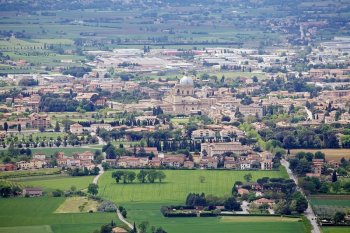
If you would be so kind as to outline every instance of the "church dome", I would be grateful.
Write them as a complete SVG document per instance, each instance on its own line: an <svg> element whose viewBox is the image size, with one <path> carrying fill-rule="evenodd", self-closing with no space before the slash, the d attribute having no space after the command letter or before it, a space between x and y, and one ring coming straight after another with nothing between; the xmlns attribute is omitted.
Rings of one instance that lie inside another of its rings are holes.
<svg viewBox="0 0 350 233"><path fill-rule="evenodd" d="M180 85L187 86L194 86L194 82L192 78L187 76L183 76L180 81Z"/></svg>

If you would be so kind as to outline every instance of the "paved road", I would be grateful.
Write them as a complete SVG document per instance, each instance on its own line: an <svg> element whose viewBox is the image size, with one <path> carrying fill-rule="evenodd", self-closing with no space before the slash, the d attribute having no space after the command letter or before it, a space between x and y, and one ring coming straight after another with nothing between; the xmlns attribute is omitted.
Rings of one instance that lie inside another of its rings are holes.
<svg viewBox="0 0 350 233"><path fill-rule="evenodd" d="M133 225L130 223L124 218L118 208L117 210L117 215L119 219L131 229L133 229Z"/></svg>
<svg viewBox="0 0 350 233"><path fill-rule="evenodd" d="M313 115L311 111L306 107L305 106L305 110L308 116L307 120L308 119L309 120L313 120Z"/></svg>
<svg viewBox="0 0 350 233"><path fill-rule="evenodd" d="M97 166L100 170L99 174L94 177L93 182L95 184L97 184L99 179L102 175L104 172L104 170L102 166L100 165Z"/></svg>
<svg viewBox="0 0 350 233"><path fill-rule="evenodd" d="M311 205L309 201L308 206L308 207L304 214L309 220L313 227L312 231L310 232L315 233L321 233L321 231L317 223L317 219L311 207ZM298 186L298 180L297 178L292 172L289 168L289 162L284 159L282 159L281 162L281 164L285 167L290 178L291 179L293 179ZM299 187L298 190L302 192L302 191Z"/></svg>

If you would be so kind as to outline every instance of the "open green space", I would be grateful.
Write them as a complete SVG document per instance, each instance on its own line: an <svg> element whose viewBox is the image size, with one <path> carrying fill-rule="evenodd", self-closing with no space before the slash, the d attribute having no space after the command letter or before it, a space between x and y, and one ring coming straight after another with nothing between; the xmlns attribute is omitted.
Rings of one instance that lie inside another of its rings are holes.
<svg viewBox="0 0 350 233"><path fill-rule="evenodd" d="M294 155L301 151L305 152L309 152L314 153L318 151L320 151L325 154L325 158L327 161L331 160L340 161L343 157L346 159L350 159L350 149L294 149L290 151L292 156L293 155Z"/></svg>
<svg viewBox="0 0 350 233"><path fill-rule="evenodd" d="M90 199L87 197L68 197L59 207L55 212L56 213L74 213L87 212L91 211L96 212L99 204L100 203L95 200Z"/></svg>
<svg viewBox="0 0 350 233"><path fill-rule="evenodd" d="M46 169L28 170L9 171L5 172L0 172L0 179L14 178L21 177L38 176L51 175L60 173L60 169L58 168L48 168Z"/></svg>
<svg viewBox="0 0 350 233"><path fill-rule="evenodd" d="M282 177L286 178L288 177L285 171L241 171L219 170L163 170L167 178L161 183L156 182L152 184L148 183L142 184L136 181L132 184L117 184L115 180L111 177L112 171L108 171L99 179L100 195L104 197L119 203L130 202L140 202L144 203L155 202L164 202L183 203L188 193L192 192L210 194L219 196L230 195L233 184L237 181L244 181L244 175L250 173L252 174L252 180L255 181L259 178L264 177L271 177L269 178ZM201 183L200 178L201 176L205 177L205 181Z"/></svg>
<svg viewBox="0 0 350 233"><path fill-rule="evenodd" d="M40 187L44 189L44 191L51 191L56 189L65 190L63 191L68 190L73 186L75 186L77 190L82 190L87 188L90 183L92 183L93 177L94 176L71 177L73 176L52 175L54 176L50 176L23 178L19 178L15 181L20 182L23 186L34 187Z"/></svg>
<svg viewBox="0 0 350 233"><path fill-rule="evenodd" d="M346 196L328 195L323 197L321 196L311 197L310 200L311 200L311 204L315 206L329 206L346 207L350 207L350 196Z"/></svg>
<svg viewBox="0 0 350 233"><path fill-rule="evenodd" d="M300 233L305 232L305 227L303 223L294 220L284 221L272 218L267 221L262 221L261 219L248 217L243 221L227 221L221 218L164 218L160 212L160 207L164 205L179 204L183 204L188 193L193 192L199 193L203 192L207 195L211 194L219 196L228 196L235 181L239 180L244 181L243 176L248 173L252 173L253 181L264 176L273 177L287 177L285 170L277 171L239 171L217 170L163 170L167 177L162 183L146 184L141 184L136 181L132 184L117 184L111 176L113 170L105 173L99 180L99 195L116 203L125 207L128 212L128 219L133 222L139 223L143 221L148 221L151 226L162 226L167 232L174 233L185 233L200 232L204 233L221 232L237 232L255 233L259 232ZM199 177L205 176L205 182L201 183Z"/></svg>
<svg viewBox="0 0 350 233"><path fill-rule="evenodd" d="M70 213L62 214L54 213L57 208L64 202L65 198L40 197L38 198L22 198L0 199L0 232L15 232L13 233L21 232L30 233L34 232L43 233L59 233L63 232L70 233L90 233L97 229L99 229L101 225L108 223L112 220L116 221L116 217L115 213L80 213L68 214ZM51 226L52 231L51 232L48 226ZM39 229L38 232L34 230ZM26 231L20 231L24 229Z"/></svg>
<svg viewBox="0 0 350 233"><path fill-rule="evenodd" d="M322 229L323 233L346 233L350 232L350 227L322 227Z"/></svg>

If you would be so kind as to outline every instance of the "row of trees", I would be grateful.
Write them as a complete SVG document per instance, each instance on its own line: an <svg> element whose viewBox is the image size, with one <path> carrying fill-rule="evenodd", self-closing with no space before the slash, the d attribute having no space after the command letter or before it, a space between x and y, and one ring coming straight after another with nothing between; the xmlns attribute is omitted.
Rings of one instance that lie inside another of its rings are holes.
<svg viewBox="0 0 350 233"><path fill-rule="evenodd" d="M123 170L119 170L112 173L112 178L115 178L117 183L118 183L122 180L124 184L129 183L133 183L133 181L137 178L140 183L145 183L150 182L148 183L153 183L158 179L160 183L167 177L163 171L149 170L141 170L137 175L136 173L132 171Z"/></svg>
<svg viewBox="0 0 350 233"><path fill-rule="evenodd" d="M208 209L215 209L215 206L222 205L224 206L226 210L236 211L241 210L240 203L236 201L235 197L221 198L210 195L206 197L204 193L200 194L196 193L189 193L187 196L185 204L192 207L199 206L208 207Z"/></svg>

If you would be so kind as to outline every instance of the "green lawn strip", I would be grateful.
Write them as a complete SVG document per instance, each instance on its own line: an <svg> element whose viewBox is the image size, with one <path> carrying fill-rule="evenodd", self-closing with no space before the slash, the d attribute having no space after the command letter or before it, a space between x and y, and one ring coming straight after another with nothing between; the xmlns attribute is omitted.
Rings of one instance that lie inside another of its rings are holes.
<svg viewBox="0 0 350 233"><path fill-rule="evenodd" d="M64 202L65 198L41 197L37 198L22 198L0 199L0 227L8 227L31 226L53 225L53 232L72 232L83 233L87 232L89 233L98 228L102 225L108 223L112 220L116 221L116 217L115 213L85 213L63 214L57 214L53 212ZM71 229L75 229L74 231L69 230Z"/></svg>
<svg viewBox="0 0 350 233"><path fill-rule="evenodd" d="M0 233L53 233L51 226L45 225L41 226L29 226L11 227L0 227Z"/></svg>
<svg viewBox="0 0 350 233"><path fill-rule="evenodd" d="M45 177L38 177L38 179L33 179L35 180L29 179L20 179L16 180L19 181L22 185L26 186L35 187L40 187L44 189L44 191L48 192L57 189L66 190L70 190L71 186L75 186L78 190L82 190L87 188L90 183L92 183L92 181L94 177L92 176L73 177L69 176L57 176L53 177L47 176L43 176Z"/></svg>
<svg viewBox="0 0 350 233"><path fill-rule="evenodd" d="M350 231L350 227L322 227L322 229L323 233L349 233Z"/></svg>

